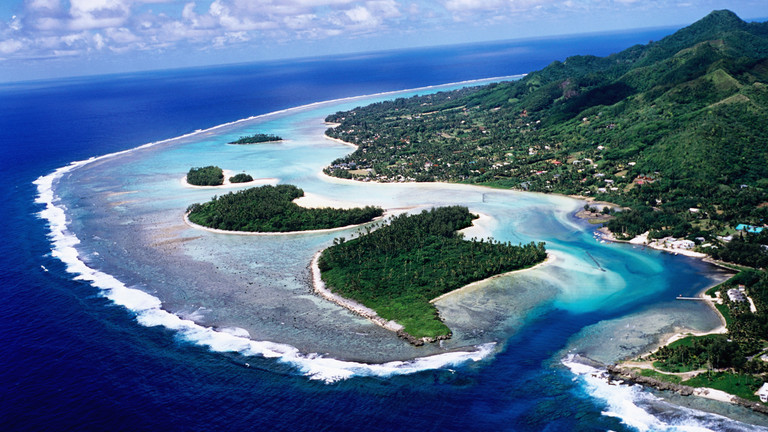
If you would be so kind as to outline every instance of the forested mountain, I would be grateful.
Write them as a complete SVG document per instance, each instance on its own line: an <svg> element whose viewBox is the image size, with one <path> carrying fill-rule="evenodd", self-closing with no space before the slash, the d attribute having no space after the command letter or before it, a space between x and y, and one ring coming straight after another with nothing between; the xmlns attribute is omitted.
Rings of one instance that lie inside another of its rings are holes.
<svg viewBox="0 0 768 432"><path fill-rule="evenodd" d="M352 155L335 161L325 171L340 177L353 177L367 171L367 176L380 181L453 181L590 196L632 207L612 222L611 229L630 236L650 229L653 236L671 235L712 238L733 231L732 227L740 223L762 226L768 221L768 31L768 23L746 23L730 11L718 11L662 40L634 46L608 57L576 56L554 63L517 81L386 102L330 115L327 120L341 125L327 131L327 135L360 145Z"/></svg>

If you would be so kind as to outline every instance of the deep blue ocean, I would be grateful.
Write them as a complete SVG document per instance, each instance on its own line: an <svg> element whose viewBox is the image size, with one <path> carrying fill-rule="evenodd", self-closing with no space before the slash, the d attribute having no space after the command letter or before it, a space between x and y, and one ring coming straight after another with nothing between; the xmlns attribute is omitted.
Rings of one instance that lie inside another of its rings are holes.
<svg viewBox="0 0 768 432"><path fill-rule="evenodd" d="M183 341L164 328L138 326L133 313L110 302L88 283L74 279L52 255L46 222L37 216L35 179L69 163L206 128L242 118L324 100L468 80L525 73L575 54L605 55L671 33L674 28L617 34L484 44L119 75L22 82L0 85L0 201L0 287L3 299L0 304L0 430L174 430L375 431L500 430L519 431L622 430L656 430L645 421L631 426L624 417L605 414L610 404L585 392L565 369L551 367L554 354L563 349L570 337L588 324L618 316L616 311L586 315L547 314L529 323L507 344L510 348L487 363L386 378L356 378L329 384L313 381L269 359L248 359L249 369L239 354L218 353ZM676 416L682 423L696 416L687 412ZM702 422L723 425L707 417Z"/></svg>

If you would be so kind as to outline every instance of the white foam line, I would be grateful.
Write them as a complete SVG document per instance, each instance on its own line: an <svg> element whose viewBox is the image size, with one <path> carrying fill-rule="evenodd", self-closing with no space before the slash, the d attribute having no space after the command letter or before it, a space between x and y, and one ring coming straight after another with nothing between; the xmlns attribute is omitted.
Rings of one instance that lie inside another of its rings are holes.
<svg viewBox="0 0 768 432"><path fill-rule="evenodd" d="M163 309L161 300L140 290L128 287L112 275L90 268L81 259L76 247L81 241L68 230L66 209L54 192L54 186L65 174L94 162L179 139L197 135L249 120L326 104L428 89L493 80L502 78L492 78L406 90L346 98L314 103L232 122L165 140L145 144L135 148L74 162L34 181L38 191L35 202L46 206L38 215L49 223L52 256L66 265L66 271L75 275L74 279L87 281L100 290L105 297L135 313L137 321L144 326L162 326L175 331L184 339L218 352L237 352L245 355L272 358L291 365L312 379L319 380L329 383L355 376L369 376L386 377L454 366L470 361L480 361L492 353L496 344L488 343L476 346L474 351L456 351L402 361L374 364L346 361L324 357L318 354L304 354L293 346L267 341L256 341L249 338L244 330L223 329L219 331L180 317Z"/></svg>
<svg viewBox="0 0 768 432"><path fill-rule="evenodd" d="M251 340L244 330L223 329L219 331L182 318L163 309L161 300L138 289L128 287L111 275L88 267L80 258L76 248L80 241L76 236L68 231L65 210L53 192L53 184L67 173L91 161L87 160L63 167L48 175L38 178L34 183L38 189L37 203L45 205L45 209L39 213L40 217L48 221L50 230L49 236L53 244L52 255L64 263L68 272L76 275L73 279L87 281L101 290L105 297L135 313L137 321L144 326L162 326L175 331L184 339L218 352L237 352L245 355L272 358L291 365L312 379L321 380L329 383L355 376L373 376L384 377L455 366L468 361L479 361L492 353L495 343L489 343L477 346L475 351L451 352L404 361L395 361L379 364L370 364L333 359L316 354L303 354L294 346L266 341Z"/></svg>
<svg viewBox="0 0 768 432"><path fill-rule="evenodd" d="M561 361L576 376L573 380L580 380L589 395L605 402L606 407L602 414L609 417L617 418L624 424L634 429L642 432L659 431L713 432L720 429L723 424L731 424L735 421L719 415L696 410L684 407L675 407L679 414L679 418L664 420L643 408L644 405L655 404L668 404L639 385L629 385L612 382L605 369L600 369L574 361L574 355L569 355Z"/></svg>

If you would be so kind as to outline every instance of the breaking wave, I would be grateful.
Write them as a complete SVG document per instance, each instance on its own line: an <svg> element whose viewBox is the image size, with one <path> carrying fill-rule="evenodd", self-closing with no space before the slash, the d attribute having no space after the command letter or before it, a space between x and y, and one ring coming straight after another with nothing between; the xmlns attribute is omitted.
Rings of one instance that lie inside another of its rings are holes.
<svg viewBox="0 0 768 432"><path fill-rule="evenodd" d="M68 228L66 208L55 193L54 188L58 181L68 173L91 163L108 158L199 134L256 118L319 105L323 103L357 99L347 98L334 101L321 102L236 121L204 130L199 130L176 138L150 143L131 149L71 163L35 180L38 193L35 202L45 207L38 215L48 222L50 232L48 236L52 244L51 255L65 264L67 272L75 275L73 279L85 281L101 290L101 294L116 304L124 307L136 314L137 321L144 326L161 326L173 330L183 339L218 352L236 352L245 355L276 359L292 366L308 377L330 383L356 376L372 376L383 377L406 374L455 366L470 361L478 361L490 355L494 351L495 343L489 343L477 346L474 351L462 351L445 353L408 360L374 364L345 361L314 354L301 353L297 348L286 344L252 340L245 329L230 328L218 330L200 325L163 309L161 300L139 289L128 287L112 275L90 268L81 258L76 248L80 241ZM370 96L375 96L398 93L389 92Z"/></svg>
<svg viewBox="0 0 768 432"><path fill-rule="evenodd" d="M579 381L584 391L592 397L604 402L603 415L619 419L624 425L641 432L671 432L768 431L767 428L742 423L719 415L671 404L654 395L639 385L629 385L612 381L605 370L581 363L574 355L570 355L561 361L575 376L574 380Z"/></svg>

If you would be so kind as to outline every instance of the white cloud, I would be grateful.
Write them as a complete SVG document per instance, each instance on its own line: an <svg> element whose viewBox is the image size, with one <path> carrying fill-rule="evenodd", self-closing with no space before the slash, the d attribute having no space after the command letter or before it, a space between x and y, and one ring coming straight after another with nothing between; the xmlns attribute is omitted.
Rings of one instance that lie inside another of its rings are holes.
<svg viewBox="0 0 768 432"><path fill-rule="evenodd" d="M347 17L351 20L356 23L363 24L376 24L377 22L376 18L366 8L361 6L357 6L344 12Z"/></svg>
<svg viewBox="0 0 768 432"><path fill-rule="evenodd" d="M24 0L24 10L19 17L0 24L0 40L4 41L3 56L38 58L106 50L117 52L154 49L163 50L177 46L195 46L200 49L225 47L233 44L283 42L293 39L320 39L344 34L350 36L397 29L402 17L400 2L421 0L370 0L366 1L344 0Z"/></svg>
<svg viewBox="0 0 768 432"><path fill-rule="evenodd" d="M342 36L350 38L394 35L401 39L405 32L427 32L454 27L452 21L462 21L462 33L484 26L508 23L512 26L522 21L558 14L576 16L597 9L629 10L667 3L655 0L342 0L14 0L25 2L18 16L0 24L0 52L4 58L48 58L60 54L72 55L76 52L93 54L99 51L126 52L140 50L198 49L221 48L240 44L267 45L303 39L321 39Z"/></svg>
<svg viewBox="0 0 768 432"><path fill-rule="evenodd" d="M93 39L96 47L99 50L103 49L105 45L105 41L103 36L101 34L97 33L93 35Z"/></svg>
<svg viewBox="0 0 768 432"><path fill-rule="evenodd" d="M498 9L502 2L499 0L447 0L444 5L447 10L452 11L484 10Z"/></svg>
<svg viewBox="0 0 768 432"><path fill-rule="evenodd" d="M11 40L6 40L0 41L0 53L5 54L11 54L16 52L24 48L25 44L18 40L9 39Z"/></svg>

